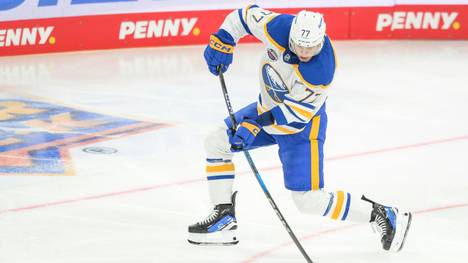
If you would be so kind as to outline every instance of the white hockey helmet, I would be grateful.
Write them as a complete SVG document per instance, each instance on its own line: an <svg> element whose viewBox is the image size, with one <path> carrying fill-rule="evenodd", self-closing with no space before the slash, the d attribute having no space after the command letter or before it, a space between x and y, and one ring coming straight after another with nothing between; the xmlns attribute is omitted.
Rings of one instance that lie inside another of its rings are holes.
<svg viewBox="0 0 468 263"><path fill-rule="evenodd" d="M296 16L293 20L290 30L289 43L291 50L295 51L292 44L293 43L299 46L308 48L318 46L320 47L317 52L318 53L323 45L326 29L326 25L324 20L322 14L310 11L302 10Z"/></svg>

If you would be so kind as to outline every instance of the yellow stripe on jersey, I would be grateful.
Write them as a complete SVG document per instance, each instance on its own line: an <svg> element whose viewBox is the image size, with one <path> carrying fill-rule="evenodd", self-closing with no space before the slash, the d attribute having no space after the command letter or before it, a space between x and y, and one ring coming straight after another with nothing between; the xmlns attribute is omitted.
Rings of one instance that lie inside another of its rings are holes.
<svg viewBox="0 0 468 263"><path fill-rule="evenodd" d="M285 104L292 108L293 110L303 116L308 120L309 120L313 117L313 113L299 107L295 105L291 102L284 100Z"/></svg>
<svg viewBox="0 0 468 263"><path fill-rule="evenodd" d="M295 134L304 130L304 128L300 129L289 129L282 125L281 126L272 124L270 127L284 134ZM257 106L257 111L259 115L267 111L267 109L263 106L258 103Z"/></svg>
<svg viewBox="0 0 468 263"><path fill-rule="evenodd" d="M326 89L330 86L328 85L316 85L312 84L305 80L301 73L299 69L299 65L292 65L296 73L296 74L300 79L302 83L306 84L306 87L314 89L319 88Z"/></svg>
<svg viewBox="0 0 468 263"><path fill-rule="evenodd" d="M320 126L320 115L314 117L312 121L312 130L310 135L310 139L313 140L317 140Z"/></svg>
<svg viewBox="0 0 468 263"><path fill-rule="evenodd" d="M255 136L260 132L260 131L259 127L250 123L246 122L242 122L241 125L242 126L246 128Z"/></svg>
<svg viewBox="0 0 468 263"><path fill-rule="evenodd" d="M301 130L296 131L289 129L285 128L284 126L272 125L270 126L277 130L283 133L288 134L294 134L300 132Z"/></svg>
<svg viewBox="0 0 468 263"><path fill-rule="evenodd" d="M263 106L258 103L257 104L257 114L259 115L265 112L266 110Z"/></svg>
<svg viewBox="0 0 468 263"><path fill-rule="evenodd" d="M331 214L331 218L337 220L339 216L341 213L343 207L344 199L344 192L342 191L338 191L337 194L337 203L334 210L332 216Z"/></svg>
<svg viewBox="0 0 468 263"><path fill-rule="evenodd" d="M312 140L311 142L312 168L312 173L311 178L312 186L312 190L318 190L320 189L319 185L320 181L319 171L320 173L319 166L319 148L318 141L316 140Z"/></svg>
<svg viewBox="0 0 468 263"><path fill-rule="evenodd" d="M268 24L272 19L276 17L276 15L271 17L270 17L266 23L264 25L264 29L265 35L268 39L279 51L284 52L285 50L286 49L279 44L272 38L268 32L267 27Z"/></svg>
<svg viewBox="0 0 468 263"><path fill-rule="evenodd" d="M215 166L211 166L207 165L206 167L206 171L207 173L222 172L232 172L235 170L234 165L233 163L228 163L230 164L226 164Z"/></svg>
<svg viewBox="0 0 468 263"><path fill-rule="evenodd" d="M245 23L247 23L247 17L248 11L252 6L252 4L248 5L244 10L245 10L244 16L243 20L244 18Z"/></svg>
<svg viewBox="0 0 468 263"><path fill-rule="evenodd" d="M319 190L320 182L320 172L319 151L319 147L318 140L317 140L319 132L320 124L320 114L312 119L312 123L311 132L309 137L311 145L311 184L312 190Z"/></svg>

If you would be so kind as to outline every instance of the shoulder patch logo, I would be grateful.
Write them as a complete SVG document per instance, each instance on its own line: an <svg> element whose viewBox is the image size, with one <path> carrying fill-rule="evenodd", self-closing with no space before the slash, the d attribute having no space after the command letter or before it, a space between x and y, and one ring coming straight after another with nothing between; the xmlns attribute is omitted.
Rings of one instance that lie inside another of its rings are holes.
<svg viewBox="0 0 468 263"><path fill-rule="evenodd" d="M267 54L270 59L270 60L275 61L278 59L278 55L275 50L274 50L270 48L267 49Z"/></svg>

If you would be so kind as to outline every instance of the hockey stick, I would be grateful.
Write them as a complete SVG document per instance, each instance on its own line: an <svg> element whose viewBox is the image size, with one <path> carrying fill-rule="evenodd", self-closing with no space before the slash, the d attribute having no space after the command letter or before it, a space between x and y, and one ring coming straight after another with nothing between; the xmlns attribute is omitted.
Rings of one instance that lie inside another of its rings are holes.
<svg viewBox="0 0 468 263"><path fill-rule="evenodd" d="M278 207L274 201L262 179L248 151L249 150L242 149L243 152L248 162L250 167L253 172L265 195L267 199L288 233L308 263L313 263L313 262L308 255L293 232L286 220L283 216ZM228 93L225 83L223 73L221 70L222 66L218 67L219 77L224 98L229 114L232 126L235 131L237 125L232 107Z"/></svg>

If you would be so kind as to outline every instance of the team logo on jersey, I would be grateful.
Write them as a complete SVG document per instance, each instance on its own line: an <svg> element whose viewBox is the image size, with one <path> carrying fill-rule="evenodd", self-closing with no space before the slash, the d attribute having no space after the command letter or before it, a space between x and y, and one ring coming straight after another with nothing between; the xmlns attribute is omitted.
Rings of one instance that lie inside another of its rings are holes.
<svg viewBox="0 0 468 263"><path fill-rule="evenodd" d="M289 93L289 92L286 85L279 74L271 65L267 64L265 64L262 68L262 75L264 83L265 88L267 92L274 101L279 103L283 102L285 94Z"/></svg>
<svg viewBox="0 0 468 263"><path fill-rule="evenodd" d="M0 99L0 175L74 175L72 160L69 153L69 149L74 146L88 144L100 141L120 138L124 136L166 126L166 125L110 116L61 106L47 103L17 99Z"/></svg>
<svg viewBox="0 0 468 263"><path fill-rule="evenodd" d="M267 54L270 59L270 60L275 61L278 59L278 55L273 49L269 48L268 50L267 48Z"/></svg>

